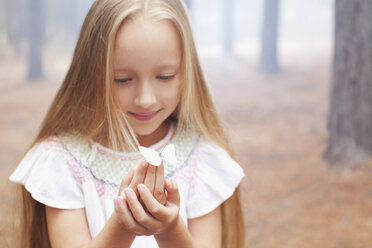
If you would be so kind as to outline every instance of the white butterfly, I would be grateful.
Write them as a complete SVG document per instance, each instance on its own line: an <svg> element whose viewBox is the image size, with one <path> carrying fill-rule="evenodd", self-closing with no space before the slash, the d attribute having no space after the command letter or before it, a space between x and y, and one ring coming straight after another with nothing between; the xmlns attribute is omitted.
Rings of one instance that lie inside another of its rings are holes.
<svg viewBox="0 0 372 248"><path fill-rule="evenodd" d="M139 146L139 150L142 155L144 156L146 161L150 164L156 166L160 166L162 159L172 164L176 163L177 159L175 155L175 148L174 144L169 144L163 148L159 153L153 149L141 146Z"/></svg>

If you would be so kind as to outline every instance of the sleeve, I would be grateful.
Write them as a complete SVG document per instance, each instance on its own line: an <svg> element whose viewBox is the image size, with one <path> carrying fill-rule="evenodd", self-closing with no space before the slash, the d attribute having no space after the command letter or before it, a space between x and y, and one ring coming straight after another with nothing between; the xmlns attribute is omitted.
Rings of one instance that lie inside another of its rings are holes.
<svg viewBox="0 0 372 248"><path fill-rule="evenodd" d="M66 155L63 151L63 149L45 149L45 143L42 142L37 144L32 148L28 152L16 169L9 178L12 182L24 185L27 191L29 191L34 199L48 206L63 209L76 209L85 207L83 194L80 186L75 179L69 167Z"/></svg>
<svg viewBox="0 0 372 248"><path fill-rule="evenodd" d="M232 195L244 176L243 170L228 154L225 150L213 143L207 141L207 143L202 146L199 151L196 151L196 165L194 177L191 184L187 204L187 214L190 219L202 216L214 210Z"/></svg>

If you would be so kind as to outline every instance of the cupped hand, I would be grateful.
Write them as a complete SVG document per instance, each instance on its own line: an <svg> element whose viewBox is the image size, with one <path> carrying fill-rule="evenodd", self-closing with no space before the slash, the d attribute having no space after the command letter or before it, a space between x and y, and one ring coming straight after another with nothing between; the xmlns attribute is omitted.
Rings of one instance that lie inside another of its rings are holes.
<svg viewBox="0 0 372 248"><path fill-rule="evenodd" d="M129 187L136 191L137 196L138 194L137 189L136 189L138 185L144 182L144 180L147 170L148 165L147 162L143 161L137 166L132 168L123 178L118 192L119 196L123 196L124 194L124 189L128 188Z"/></svg>
<svg viewBox="0 0 372 248"><path fill-rule="evenodd" d="M160 166L156 166L148 165L148 167L144 182L143 183L155 198L160 204L165 204L166 200L165 188L164 183L164 168L163 161ZM138 185L137 185L137 191L138 189ZM142 197L141 200L143 200Z"/></svg>
<svg viewBox="0 0 372 248"><path fill-rule="evenodd" d="M138 191L143 203L140 202L134 190L130 187L126 188L123 195L115 199L115 212L126 230L134 233L137 235L147 235L162 234L164 233L175 225L179 219L180 198L177 184L166 179L164 184L167 194L165 204L161 204L153 195L146 185L140 183L137 187Z"/></svg>
<svg viewBox="0 0 372 248"><path fill-rule="evenodd" d="M158 202L165 205L166 197L164 183L164 167L163 163L159 166L153 166L144 161L137 166L131 169L124 177L121 184L119 191L119 195L123 195L124 189L130 188L134 191L137 196L139 196L138 189L137 190L138 185L143 184L148 188Z"/></svg>

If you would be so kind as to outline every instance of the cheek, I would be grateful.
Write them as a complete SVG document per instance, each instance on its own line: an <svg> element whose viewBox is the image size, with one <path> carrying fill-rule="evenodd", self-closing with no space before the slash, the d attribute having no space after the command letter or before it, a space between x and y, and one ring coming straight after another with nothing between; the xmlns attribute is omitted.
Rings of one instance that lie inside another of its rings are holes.
<svg viewBox="0 0 372 248"><path fill-rule="evenodd" d="M169 107L171 107L171 106L175 108L178 104L180 100L180 91L179 87L169 87L167 90L163 91L162 97Z"/></svg>
<svg viewBox="0 0 372 248"><path fill-rule="evenodd" d="M129 105L130 101L129 94L128 96L128 91L126 88L124 91L123 87L117 86L116 85L115 91L115 95L121 108L124 109Z"/></svg>

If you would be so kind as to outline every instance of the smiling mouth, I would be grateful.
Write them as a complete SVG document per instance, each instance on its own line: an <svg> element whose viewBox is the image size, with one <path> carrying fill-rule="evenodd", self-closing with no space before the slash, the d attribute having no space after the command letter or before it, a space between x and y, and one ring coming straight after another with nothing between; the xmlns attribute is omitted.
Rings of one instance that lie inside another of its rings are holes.
<svg viewBox="0 0 372 248"><path fill-rule="evenodd" d="M148 121L154 118L160 111L160 110L151 112L143 113L138 113L130 112L128 113L136 119L140 121Z"/></svg>

